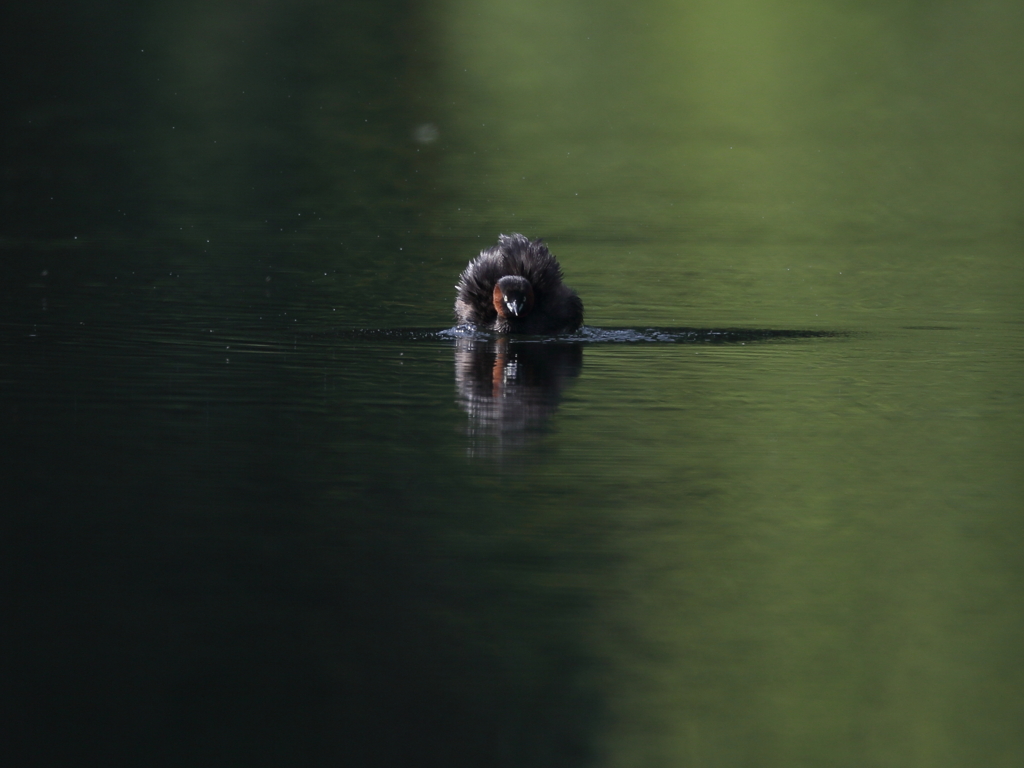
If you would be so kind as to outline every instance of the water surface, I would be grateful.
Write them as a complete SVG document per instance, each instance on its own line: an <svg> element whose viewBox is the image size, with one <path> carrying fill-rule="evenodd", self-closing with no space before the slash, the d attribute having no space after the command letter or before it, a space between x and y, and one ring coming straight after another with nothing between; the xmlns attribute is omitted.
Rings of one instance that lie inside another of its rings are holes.
<svg viewBox="0 0 1024 768"><path fill-rule="evenodd" d="M1022 96L1022 13L1012 4L773 3L495 4L452 2L315 5L99 4L90 15L20 10L3 36L12 106L5 112L0 280L0 404L5 470L0 473L10 608L8 689L19 703L7 747L21 763L272 765L1019 765L1024 754L1022 502ZM455 280L469 258L510 230L545 237L586 306L586 328L560 339L505 339L449 331ZM34 52L37 39L54 40L49 59Z"/></svg>

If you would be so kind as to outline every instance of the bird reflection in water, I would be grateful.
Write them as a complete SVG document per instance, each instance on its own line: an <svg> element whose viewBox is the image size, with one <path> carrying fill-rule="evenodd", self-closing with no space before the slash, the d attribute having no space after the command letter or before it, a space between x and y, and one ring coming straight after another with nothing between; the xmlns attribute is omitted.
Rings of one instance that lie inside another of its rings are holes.
<svg viewBox="0 0 1024 768"><path fill-rule="evenodd" d="M467 435L470 439L470 455L499 455L508 449L525 446L532 437L542 433L558 406L563 391L570 381L578 377L582 368L582 344L570 342L532 342L500 338L458 338L455 349L455 370L459 406L468 413Z"/></svg>

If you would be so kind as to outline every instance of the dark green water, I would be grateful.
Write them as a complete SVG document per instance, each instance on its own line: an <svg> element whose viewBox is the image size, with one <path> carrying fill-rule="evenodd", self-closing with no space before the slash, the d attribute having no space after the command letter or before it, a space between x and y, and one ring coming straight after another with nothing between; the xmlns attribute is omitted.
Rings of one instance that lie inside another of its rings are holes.
<svg viewBox="0 0 1024 768"><path fill-rule="evenodd" d="M0 197L0 498L6 602L7 765L1018 766L1024 759L1024 516L1024 316L1024 12L1014 2L955 3L450 3L53 4L7 12L0 39L5 88ZM510 230L545 237L586 306L587 329L572 340L507 342L447 335L456 278L469 258Z"/></svg>

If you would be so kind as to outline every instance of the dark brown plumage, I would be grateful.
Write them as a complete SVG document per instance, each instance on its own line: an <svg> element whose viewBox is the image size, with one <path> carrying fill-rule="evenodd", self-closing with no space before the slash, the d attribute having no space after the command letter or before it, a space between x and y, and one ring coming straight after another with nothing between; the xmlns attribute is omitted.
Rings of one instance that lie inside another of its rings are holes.
<svg viewBox="0 0 1024 768"><path fill-rule="evenodd" d="M576 331L583 323L583 305L577 294L564 284L560 267L541 240L531 241L522 234L500 235L498 245L482 251L464 270L457 285L455 313L459 323L470 324L482 329L505 333L548 334Z"/></svg>

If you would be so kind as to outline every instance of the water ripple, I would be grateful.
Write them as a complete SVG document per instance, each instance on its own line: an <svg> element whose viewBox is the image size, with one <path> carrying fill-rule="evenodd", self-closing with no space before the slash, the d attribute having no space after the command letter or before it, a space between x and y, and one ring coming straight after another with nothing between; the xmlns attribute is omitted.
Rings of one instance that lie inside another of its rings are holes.
<svg viewBox="0 0 1024 768"><path fill-rule="evenodd" d="M671 343L708 344L766 342L788 339L831 338L847 336L845 331L786 329L744 328L694 328L690 327L604 328L585 326L575 333L555 336L517 336L509 339L519 343L560 343L577 341L590 344L623 343L633 344L652 343ZM487 339L498 338L497 334L481 331L471 326L461 325L428 335L449 339L472 338Z"/></svg>

